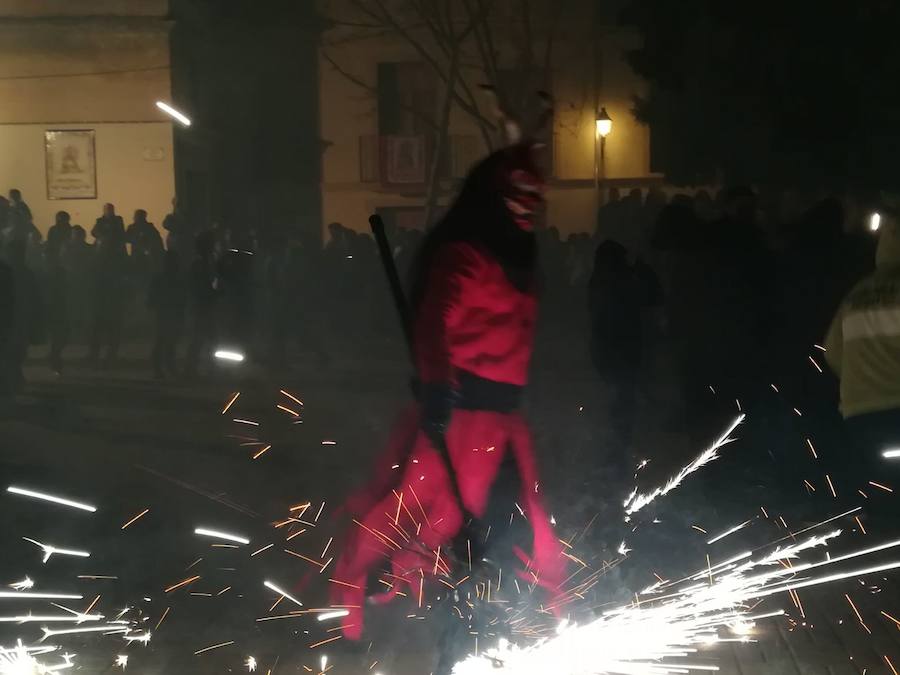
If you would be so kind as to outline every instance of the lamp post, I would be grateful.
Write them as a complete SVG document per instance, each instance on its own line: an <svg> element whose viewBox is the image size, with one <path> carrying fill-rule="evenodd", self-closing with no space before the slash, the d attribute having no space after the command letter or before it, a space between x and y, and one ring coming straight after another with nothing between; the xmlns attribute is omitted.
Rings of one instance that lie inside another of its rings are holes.
<svg viewBox="0 0 900 675"><path fill-rule="evenodd" d="M604 107L600 107L595 119L596 135L598 141L597 146L600 154L595 154L595 174L597 186L599 189L601 173L604 173L605 147L606 138L610 133L612 129L612 120Z"/></svg>

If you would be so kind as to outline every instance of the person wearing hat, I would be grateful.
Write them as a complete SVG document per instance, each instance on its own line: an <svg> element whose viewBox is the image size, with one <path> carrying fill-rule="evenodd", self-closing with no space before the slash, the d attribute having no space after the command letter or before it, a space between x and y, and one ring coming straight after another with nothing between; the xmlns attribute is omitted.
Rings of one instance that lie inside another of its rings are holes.
<svg viewBox="0 0 900 675"><path fill-rule="evenodd" d="M896 496L871 485L870 481L890 484L889 473L893 462L900 468L900 219L894 210L883 209L880 213L879 238L876 253L876 269L853 287L844 299L831 324L825 340L826 360L840 380L840 407L858 454L846 468L844 481L846 490L854 493L860 489L868 498L878 493L880 497L896 500Z"/></svg>

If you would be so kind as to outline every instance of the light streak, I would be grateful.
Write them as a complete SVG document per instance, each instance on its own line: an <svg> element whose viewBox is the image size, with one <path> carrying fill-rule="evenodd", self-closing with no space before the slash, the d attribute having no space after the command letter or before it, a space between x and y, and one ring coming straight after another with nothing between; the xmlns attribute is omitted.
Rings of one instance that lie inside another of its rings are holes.
<svg viewBox="0 0 900 675"><path fill-rule="evenodd" d="M162 623L167 616L171 608L170 606L166 608L158 622L154 628L155 631L158 631L159 628Z"/></svg>
<svg viewBox="0 0 900 675"><path fill-rule="evenodd" d="M162 101L156 101L155 105L160 110L167 114L179 122L184 126L188 127L191 126L191 119L170 105Z"/></svg>
<svg viewBox="0 0 900 675"><path fill-rule="evenodd" d="M666 494L677 487L689 475L708 463L718 458L718 450L732 441L730 434L742 423L747 415L741 414L736 418L722 435L708 448L690 463L684 467L664 485L656 488L648 494L633 492L623 505L627 516L635 513L657 498Z"/></svg>
<svg viewBox="0 0 900 675"><path fill-rule="evenodd" d="M0 591L0 599L20 599L24 598L35 599L52 599L79 600L83 599L83 595L71 594L32 592L20 592Z"/></svg>
<svg viewBox="0 0 900 675"><path fill-rule="evenodd" d="M833 484L829 475L825 473L825 477L831 492L834 498L836 498L836 492Z"/></svg>
<svg viewBox="0 0 900 675"><path fill-rule="evenodd" d="M168 593L177 589L181 587L189 584L201 578L198 574L197 576L190 577L175 584L165 589L164 588L164 593Z"/></svg>
<svg viewBox="0 0 900 675"><path fill-rule="evenodd" d="M236 643L234 640L220 643L206 647L194 652L194 655L198 655L212 650L231 645Z"/></svg>
<svg viewBox="0 0 900 675"><path fill-rule="evenodd" d="M742 529L751 523L753 519L749 519L738 525L733 527L726 531L720 534L715 536L707 541L707 545L712 544Z"/></svg>
<svg viewBox="0 0 900 675"><path fill-rule="evenodd" d="M290 600L302 608L304 604L292 596L292 595L285 591L280 588L273 583L269 581L264 581L263 585L267 588Z"/></svg>
<svg viewBox="0 0 900 675"><path fill-rule="evenodd" d="M850 605L859 622L870 636L872 632L865 623L860 613L850 597L849 594L845 593L845 597Z"/></svg>
<svg viewBox="0 0 900 675"><path fill-rule="evenodd" d="M892 448L886 450L882 452L882 457L886 459L891 459L900 458L900 448Z"/></svg>
<svg viewBox="0 0 900 675"><path fill-rule="evenodd" d="M54 630L44 627L40 627L44 634L41 640L54 636L72 634L95 633L100 632L108 634L126 633L130 631L130 627L113 624L107 624L102 626L97 626L77 628Z"/></svg>
<svg viewBox="0 0 900 675"><path fill-rule="evenodd" d="M240 396L241 392L237 391L232 397L225 406L221 412L222 415L226 414L229 409L230 409Z"/></svg>
<svg viewBox="0 0 900 675"><path fill-rule="evenodd" d="M270 450L272 446L270 445L266 445L258 451L253 455L252 454L252 459L255 460L257 459L269 450Z"/></svg>
<svg viewBox="0 0 900 675"><path fill-rule="evenodd" d="M19 495L50 502L89 512L97 512L96 507L83 503L56 496L41 492L9 485L6 492Z"/></svg>
<svg viewBox="0 0 900 675"><path fill-rule="evenodd" d="M884 485L871 480L867 482L874 487L883 490L887 492L893 492L893 489L885 485Z"/></svg>
<svg viewBox="0 0 900 675"><path fill-rule="evenodd" d="M341 618L349 615L349 610L338 610L321 613L316 617L317 621L321 622L337 618Z"/></svg>
<svg viewBox="0 0 900 675"><path fill-rule="evenodd" d="M124 524L121 528L123 530L129 527L129 526L148 513L150 509L148 507L132 518Z"/></svg>
<svg viewBox="0 0 900 675"><path fill-rule="evenodd" d="M20 624L39 622L72 622L79 623L102 620L105 616L97 614L83 614L35 615L30 613L26 615L6 617L0 617L0 622L7 623L22 623Z"/></svg>
<svg viewBox="0 0 900 675"><path fill-rule="evenodd" d="M289 398L301 406L304 406L304 402L294 396L290 393L285 390L282 389L278 391L285 396Z"/></svg>
<svg viewBox="0 0 900 675"><path fill-rule="evenodd" d="M250 540L238 535L210 529L198 527L199 528L195 528L194 533L198 535L222 539L245 545L250 543Z"/></svg>
<svg viewBox="0 0 900 675"><path fill-rule="evenodd" d="M322 640L313 644L309 645L309 648L312 649L316 648L325 644L327 644L342 638L342 635L338 635L333 637Z"/></svg>
<svg viewBox="0 0 900 675"><path fill-rule="evenodd" d="M245 358L243 354L239 352L230 350L219 349L214 352L214 357L220 360L235 362L239 363L244 361Z"/></svg>
<svg viewBox="0 0 900 675"><path fill-rule="evenodd" d="M818 459L818 456L814 446L812 442L809 438L805 438L806 442L809 448L814 459Z"/></svg>
<svg viewBox="0 0 900 675"><path fill-rule="evenodd" d="M91 554L86 551L76 551L66 548L58 548L49 544L43 544L35 539L30 539L27 537L22 537L24 540L33 544L39 548L44 552L44 556L41 562L46 563L52 555L69 555L78 558L90 558Z"/></svg>

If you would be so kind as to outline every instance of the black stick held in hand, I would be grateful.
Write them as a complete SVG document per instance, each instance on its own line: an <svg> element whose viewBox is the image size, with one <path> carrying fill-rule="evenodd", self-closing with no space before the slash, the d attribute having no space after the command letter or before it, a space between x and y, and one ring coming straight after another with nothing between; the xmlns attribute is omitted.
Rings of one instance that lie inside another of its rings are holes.
<svg viewBox="0 0 900 675"><path fill-rule="evenodd" d="M412 357L412 333L410 312L387 237L383 221L380 215L372 214L368 219L375 240L378 247L379 253L388 282L396 310L399 316L407 346Z"/></svg>

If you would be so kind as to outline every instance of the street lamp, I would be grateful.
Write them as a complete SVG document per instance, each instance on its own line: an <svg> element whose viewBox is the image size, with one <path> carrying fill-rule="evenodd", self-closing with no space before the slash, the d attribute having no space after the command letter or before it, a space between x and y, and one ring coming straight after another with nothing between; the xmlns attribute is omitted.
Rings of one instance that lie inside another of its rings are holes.
<svg viewBox="0 0 900 675"><path fill-rule="evenodd" d="M604 107L600 107L595 119L596 136L599 141L599 158L595 152L595 179L598 189L600 184L601 175L604 171L605 147L606 138L610 133L612 129L612 120Z"/></svg>
<svg viewBox="0 0 900 675"><path fill-rule="evenodd" d="M596 117L596 133L599 138L604 139L608 136L612 128L612 120L606 111L605 107L601 107Z"/></svg>

